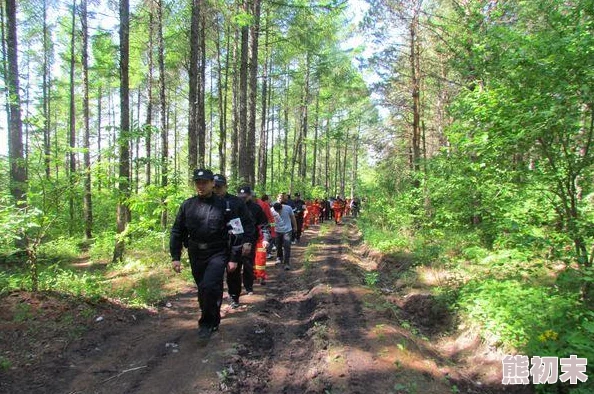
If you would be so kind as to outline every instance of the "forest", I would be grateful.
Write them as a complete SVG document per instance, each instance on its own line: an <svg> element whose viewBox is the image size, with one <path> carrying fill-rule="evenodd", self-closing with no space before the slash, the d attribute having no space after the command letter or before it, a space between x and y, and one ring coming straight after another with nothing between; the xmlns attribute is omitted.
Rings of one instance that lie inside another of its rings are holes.
<svg viewBox="0 0 594 394"><path fill-rule="evenodd" d="M258 196L301 193L307 200L332 196L363 199L361 215L347 222L359 231L365 247L386 258L362 278L367 289L380 295L384 289L421 289L453 319L446 331L474 330L484 345L505 353L538 356L594 358L594 205L592 144L594 135L594 3L590 0L241 0L2 0L0 7L1 41L0 192L0 300L19 294L55 294L95 302L106 299L131 308L153 308L193 283L189 271L174 277L169 268L168 236L180 203L194 193L190 177L196 167L227 175L231 193L240 185L251 185ZM540 393L590 393L592 380L575 385L558 383L533 386ZM0 352L0 373L21 365L11 354ZM34 321L32 309L22 315L0 315L0 321ZM397 382L392 392L413 393L413 388ZM303 254L313 258L308 245Z"/></svg>

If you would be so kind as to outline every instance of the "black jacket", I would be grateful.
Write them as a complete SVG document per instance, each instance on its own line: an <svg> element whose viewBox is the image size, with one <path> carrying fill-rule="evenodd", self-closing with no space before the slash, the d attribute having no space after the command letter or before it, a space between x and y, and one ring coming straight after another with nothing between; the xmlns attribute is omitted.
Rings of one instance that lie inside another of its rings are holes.
<svg viewBox="0 0 594 394"><path fill-rule="evenodd" d="M236 214L231 218L240 218L244 232L243 236L239 237L242 243L250 243L254 244L257 240L258 236L253 217L247 207L243 199L231 194L227 193L224 197L230 209Z"/></svg>
<svg viewBox="0 0 594 394"><path fill-rule="evenodd" d="M180 207L171 231L170 240L170 252L172 260L180 260L183 245L188 245L188 241L208 245L209 249L229 250L230 261L240 261L242 240L238 237L230 237L227 225L229 221L247 211L245 204L243 213L237 205L227 204L226 200L213 194L209 198L192 197L184 201Z"/></svg>

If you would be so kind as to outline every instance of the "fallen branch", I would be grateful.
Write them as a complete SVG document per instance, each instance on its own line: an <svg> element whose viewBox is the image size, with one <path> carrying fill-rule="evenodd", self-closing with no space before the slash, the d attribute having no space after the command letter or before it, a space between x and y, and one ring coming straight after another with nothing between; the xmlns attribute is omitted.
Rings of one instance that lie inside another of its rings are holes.
<svg viewBox="0 0 594 394"><path fill-rule="evenodd" d="M109 381L117 378L126 373L148 367L145 365L146 366L142 366L125 370L116 375L113 376L103 381L102 383L105 383Z"/></svg>

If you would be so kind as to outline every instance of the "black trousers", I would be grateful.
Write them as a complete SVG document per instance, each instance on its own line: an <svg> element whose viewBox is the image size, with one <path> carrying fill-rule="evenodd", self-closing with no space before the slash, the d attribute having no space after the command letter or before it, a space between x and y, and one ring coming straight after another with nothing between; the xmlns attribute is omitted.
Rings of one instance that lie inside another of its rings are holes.
<svg viewBox="0 0 594 394"><path fill-rule="evenodd" d="M243 284L246 291L253 291L254 275L254 265L256 249L254 245L249 256L242 256L241 260L238 264L237 268L232 272L227 272L227 284L230 297L238 303L241 292L242 278L243 280Z"/></svg>
<svg viewBox="0 0 594 394"><path fill-rule="evenodd" d="M294 233L294 240L295 238L298 242L300 240L302 233L303 224L304 220L304 215L302 214L295 215L295 216L297 227Z"/></svg>
<svg viewBox="0 0 594 394"><path fill-rule="evenodd" d="M220 250L200 250L191 246L188 250L193 277L198 288L198 299L201 311L201 316L199 320L199 326L216 327L220 324L220 310L222 302L224 276L228 260L228 252L226 249Z"/></svg>

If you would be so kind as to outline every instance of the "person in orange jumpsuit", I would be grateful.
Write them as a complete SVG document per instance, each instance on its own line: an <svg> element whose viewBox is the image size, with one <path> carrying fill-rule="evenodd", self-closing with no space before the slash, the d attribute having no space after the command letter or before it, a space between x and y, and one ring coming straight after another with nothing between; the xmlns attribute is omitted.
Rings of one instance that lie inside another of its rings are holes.
<svg viewBox="0 0 594 394"><path fill-rule="evenodd" d="M266 262L268 255L268 242L264 242L263 235L258 239L254 266L254 276L256 280L258 280L261 285L265 285L267 279L266 268ZM261 199L256 199L255 202L263 209L268 221L268 228L270 235L271 243L275 239L276 235L275 228L275 221L271 211L271 207L268 203L269 198L265 193Z"/></svg>
<svg viewBox="0 0 594 394"><path fill-rule="evenodd" d="M306 209L304 215L303 230L307 229L312 222L312 203L310 199L306 199L305 202Z"/></svg>
<svg viewBox="0 0 594 394"><path fill-rule="evenodd" d="M344 201L339 197L341 196L336 196L336 198L332 204L332 209L334 213L334 219L336 224L342 224L342 217L344 209Z"/></svg>
<svg viewBox="0 0 594 394"><path fill-rule="evenodd" d="M311 206L312 212L312 218L313 224L318 225L320 221L320 217L322 213L322 208L320 203L318 199L315 199Z"/></svg>

